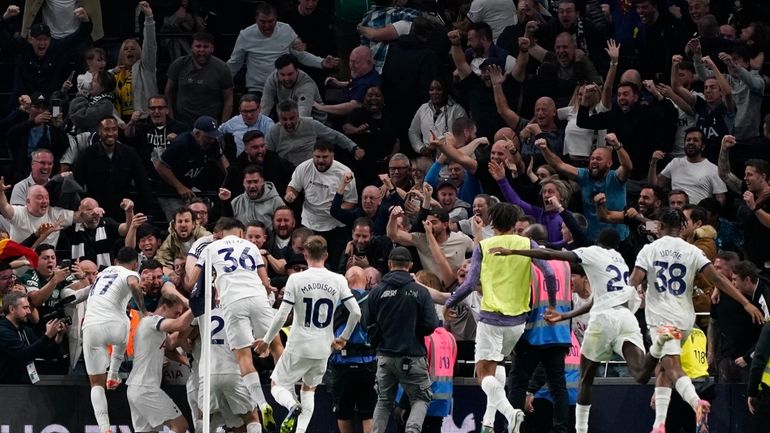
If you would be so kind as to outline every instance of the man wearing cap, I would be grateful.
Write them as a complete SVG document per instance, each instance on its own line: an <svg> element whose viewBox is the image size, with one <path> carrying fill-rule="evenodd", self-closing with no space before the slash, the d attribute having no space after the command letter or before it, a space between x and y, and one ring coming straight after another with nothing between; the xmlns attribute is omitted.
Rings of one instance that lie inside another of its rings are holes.
<svg viewBox="0 0 770 433"><path fill-rule="evenodd" d="M9 5L0 21L0 46L9 53L15 53L14 63L15 67L13 88L10 100L15 102L19 96L25 93L39 92L48 95L60 89L63 82L70 70L70 66L67 60L71 50L90 35L92 27L89 17L83 8L77 8L72 12L81 22L77 31L71 35L59 40L51 40L51 29L43 23L34 24L30 29L30 39L24 39L13 36L7 21L20 14L19 6Z"/></svg>
<svg viewBox="0 0 770 433"><path fill-rule="evenodd" d="M453 272L457 271L465 259L466 255L472 252L473 242L468 236L460 232L453 232L449 230L449 215L444 209L432 209L425 220L426 224L430 229L443 252ZM405 212L397 205L391 212L386 231L389 238L393 241L404 246L413 246L417 249L420 260L424 268L438 275L442 275L441 270L434 258L429 246L428 239L425 233L417 232L410 233L398 229L397 219Z"/></svg>
<svg viewBox="0 0 770 433"><path fill-rule="evenodd" d="M379 285L371 290L362 322L369 336L370 344L376 349L377 357L376 387L378 396L373 416L372 433L384 433L393 407L398 385L402 386L412 405L412 409L406 424L406 433L420 433L427 410L428 404L432 398L430 377L426 359L427 352L424 343L424 337L433 333L440 324L428 291L417 284L409 273L412 265L412 256L405 247L395 247L388 256L388 265L390 272L385 275Z"/></svg>
<svg viewBox="0 0 770 433"><path fill-rule="evenodd" d="M196 195L191 188L196 188L200 191L212 190L220 185L229 165L227 158L223 155L219 140L222 136L215 119L209 116L201 116L194 122L194 129L190 132L182 133L172 142L154 165L158 174L168 186L167 191L173 189L179 197L161 198L159 201L166 216L171 219L175 209L183 205L185 200L190 199ZM201 175L209 161L216 161L223 176L205 181Z"/></svg>
<svg viewBox="0 0 770 433"><path fill-rule="evenodd" d="M56 116L52 116L49 99L42 93L37 92L30 96L31 104L27 111L28 115L27 120L16 124L8 130L7 146L15 162L17 178L26 177L30 172L30 164L34 158L32 154L35 150L48 149L52 154L53 159L58 160L69 147L68 137L64 129L61 113ZM50 166L48 176L54 166Z"/></svg>
<svg viewBox="0 0 770 433"><path fill-rule="evenodd" d="M450 180L443 180L438 185L436 189L436 197L442 209L448 213L450 221L457 222L468 218L469 212L471 208L470 204L458 198L458 187ZM456 164L450 164L450 171ZM458 170L462 171L461 166Z"/></svg>
<svg viewBox="0 0 770 433"><path fill-rule="evenodd" d="M135 149L118 141L118 122L115 118L110 116L102 119L98 124L99 140L79 154L73 169L75 180L86 189L88 196L97 200L103 207L107 216L119 220L123 219L125 209L120 209L123 198L132 196L132 191L137 191L136 197L138 210L148 210L152 194L144 165Z"/></svg>

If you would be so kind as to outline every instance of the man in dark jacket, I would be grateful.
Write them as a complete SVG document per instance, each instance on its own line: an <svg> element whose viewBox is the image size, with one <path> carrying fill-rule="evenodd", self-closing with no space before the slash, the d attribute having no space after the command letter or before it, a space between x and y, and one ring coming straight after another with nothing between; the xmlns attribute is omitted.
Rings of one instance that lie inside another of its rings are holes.
<svg viewBox="0 0 770 433"><path fill-rule="evenodd" d="M30 327L25 325L31 312L27 295L19 292L13 292L6 295L3 299L3 312L5 316L0 322L0 384L33 384L40 380L34 364L35 358L56 352L58 344L62 341L66 331L66 325L58 319L50 320L45 327L45 334L41 336L36 335Z"/></svg>
<svg viewBox="0 0 770 433"><path fill-rule="evenodd" d="M283 197L295 167L291 162L279 156L276 152L266 149L264 134L256 129L245 133L243 137L244 150L230 165L223 183L223 187L231 191L233 197L244 192L242 181L245 169L251 165L257 165L262 167L264 180L273 183L279 195Z"/></svg>
<svg viewBox="0 0 770 433"><path fill-rule="evenodd" d="M416 283L409 273L412 263L412 256L405 247L397 247L390 252L388 263L390 272L384 276L380 284L371 291L363 323L370 337L370 344L377 349L378 363L376 378L378 397L373 417L372 433L384 433L393 407L398 384L403 387L412 404L412 410L406 423L406 433L420 433L431 397L431 380L427 368L426 353L423 337L432 333L439 324L433 303L427 291Z"/></svg>

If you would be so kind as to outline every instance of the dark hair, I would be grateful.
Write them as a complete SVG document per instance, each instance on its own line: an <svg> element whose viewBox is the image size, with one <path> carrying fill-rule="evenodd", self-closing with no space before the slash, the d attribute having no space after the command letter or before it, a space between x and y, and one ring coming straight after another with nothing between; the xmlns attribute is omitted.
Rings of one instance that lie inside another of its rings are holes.
<svg viewBox="0 0 770 433"><path fill-rule="evenodd" d="M34 250L37 255L39 255L48 250L54 250L55 252L55 246L51 244L46 243L42 243L37 246Z"/></svg>
<svg viewBox="0 0 770 433"><path fill-rule="evenodd" d="M327 151L333 153L334 153L334 144L329 142L325 140L318 140L313 147L314 151L318 150L319 151Z"/></svg>
<svg viewBox="0 0 770 433"><path fill-rule="evenodd" d="M136 240L138 241L143 238L147 236L153 236L160 240L162 239L160 233L158 229L152 225L148 223L144 223L137 228L136 235Z"/></svg>
<svg viewBox="0 0 770 433"><path fill-rule="evenodd" d="M618 89L622 87L627 87L631 89L632 90L634 94L638 95L640 92L639 86L635 83L630 81L624 81L620 83L619 83L617 87Z"/></svg>
<svg viewBox="0 0 770 433"><path fill-rule="evenodd" d="M740 260L740 256L736 252L732 251L720 251L716 256L716 258L727 261L735 261Z"/></svg>
<svg viewBox="0 0 770 433"><path fill-rule="evenodd" d="M255 139L262 138L264 138L264 134L262 131L256 130L249 130L251 131L247 131L243 136L243 140L242 138L243 143L247 143Z"/></svg>
<svg viewBox="0 0 770 433"><path fill-rule="evenodd" d="M114 91L117 83L114 75L106 70L101 70L96 73L94 77L96 79L98 79L99 85L103 88L103 92L110 93Z"/></svg>
<svg viewBox="0 0 770 433"><path fill-rule="evenodd" d="M247 229L250 227L255 227L260 228L267 232L267 227L264 223L260 221L255 220L246 224L245 227Z"/></svg>
<svg viewBox="0 0 770 433"><path fill-rule="evenodd" d="M735 263L732 267L732 272L742 279L749 278L752 283L757 283L759 276L759 269L751 261L746 260Z"/></svg>
<svg viewBox="0 0 770 433"><path fill-rule="evenodd" d="M597 239L597 243L598 245L616 250L618 249L620 242L620 236L614 228L605 228L598 234Z"/></svg>
<svg viewBox="0 0 770 433"><path fill-rule="evenodd" d="M717 199L713 197L707 197L699 201L698 206L702 207L706 211L715 214L719 216L721 209L721 205Z"/></svg>
<svg viewBox="0 0 770 433"><path fill-rule="evenodd" d="M244 177L249 174L258 174L262 177L264 178L263 170L261 166L254 164L248 166L244 169L243 174Z"/></svg>
<svg viewBox="0 0 770 433"><path fill-rule="evenodd" d="M493 33L491 27L488 23L482 21L480 22L472 22L468 28L468 31L474 30L480 37L492 41L493 39Z"/></svg>
<svg viewBox="0 0 770 433"><path fill-rule="evenodd" d="M367 217L363 216L356 219L353 224L353 230L357 227L364 226L369 227L370 231L373 231L373 223L371 219Z"/></svg>
<svg viewBox="0 0 770 433"><path fill-rule="evenodd" d="M535 241L544 243L548 241L548 233L547 229L544 225L537 223L530 225L525 229L523 235Z"/></svg>
<svg viewBox="0 0 770 433"><path fill-rule="evenodd" d="M168 105L168 100L166 96L162 94L157 94L152 96L147 99L148 105L150 100L157 99L163 100L166 105Z"/></svg>
<svg viewBox="0 0 770 433"><path fill-rule="evenodd" d="M187 203L188 207L194 204L200 203L203 204L209 209L211 208L211 204L207 198L196 197L192 199Z"/></svg>
<svg viewBox="0 0 770 433"><path fill-rule="evenodd" d="M661 201L667 197L667 196L664 190L660 187L656 185L652 184L646 184L641 188L642 190L647 189L651 189L656 199Z"/></svg>
<svg viewBox="0 0 770 433"><path fill-rule="evenodd" d="M679 209L667 207L660 210L659 220L662 225L670 229L680 230L685 224L686 220L683 212Z"/></svg>
<svg viewBox="0 0 770 433"><path fill-rule="evenodd" d="M213 231L222 231L240 228L241 230L245 230L244 224L239 220L235 218L227 217L222 217L217 220Z"/></svg>
<svg viewBox="0 0 770 433"><path fill-rule="evenodd" d="M212 34L207 32L201 31L202 32L197 32L192 35L192 41L195 42L197 41L211 44L215 44L215 36Z"/></svg>
<svg viewBox="0 0 770 433"><path fill-rule="evenodd" d="M668 194L668 196L669 200L671 196L674 195L684 195L686 199L686 203L684 204L689 204L689 196L685 191L678 189L674 189L676 190L671 190Z"/></svg>
<svg viewBox="0 0 770 433"><path fill-rule="evenodd" d="M276 70L281 69L289 65L294 65L295 69L299 69L299 62L297 58L293 55L288 53L280 56L275 60L274 65Z"/></svg>
<svg viewBox="0 0 770 433"><path fill-rule="evenodd" d="M570 273L576 275L582 276L586 276L585 270L584 270L583 266L579 263L570 263Z"/></svg>
<svg viewBox="0 0 770 433"><path fill-rule="evenodd" d="M762 159L753 158L749 159L745 162L745 166L754 168L757 172L765 176L767 180L770 176L770 165L767 161Z"/></svg>
<svg viewBox="0 0 770 433"><path fill-rule="evenodd" d="M183 206L176 209L173 215L173 220L176 220L176 217L185 213L190 213L193 220L195 219L195 213L187 206Z"/></svg>
<svg viewBox="0 0 770 433"><path fill-rule="evenodd" d="M102 58L106 60L107 57L105 51L101 48L96 47L92 47L85 51L84 58L87 60L91 60L97 58L97 56Z"/></svg>
<svg viewBox="0 0 770 433"><path fill-rule="evenodd" d="M505 203L501 202L493 205L490 209L490 217L492 226L499 231L504 232L510 231L523 213L519 207L510 203Z"/></svg>
<svg viewBox="0 0 770 433"><path fill-rule="evenodd" d="M531 224L535 224L536 222L535 218L529 215L524 214L517 218L517 222L526 222L531 225Z"/></svg>
<svg viewBox="0 0 770 433"><path fill-rule="evenodd" d="M154 259L150 259L143 261L140 267L138 272L140 273L147 269L151 270L155 270L163 267L163 265L158 261Z"/></svg>
<svg viewBox="0 0 770 433"><path fill-rule="evenodd" d="M182 302L175 296L167 294L163 294L160 298L158 303L158 307L172 308L180 304Z"/></svg>
<svg viewBox="0 0 770 433"><path fill-rule="evenodd" d="M276 10L271 4L265 1L261 1L256 3L256 8L255 15L266 15L271 16L269 15L275 16L277 15Z"/></svg>
<svg viewBox="0 0 770 433"><path fill-rule="evenodd" d="M289 210L292 214L292 216L294 216L294 212L292 208L288 206L284 205L282 205L277 207L276 207L273 212L273 216L274 215L279 211L284 210Z"/></svg>
<svg viewBox="0 0 770 433"><path fill-rule="evenodd" d="M702 129L696 126L695 126L687 128L684 132L685 132L685 137L691 133L696 132L701 134L702 140L705 140L705 134Z"/></svg>
<svg viewBox="0 0 770 433"><path fill-rule="evenodd" d="M587 218L581 213L573 212L573 216L581 229L584 230L587 228L588 224Z"/></svg>
<svg viewBox="0 0 770 433"><path fill-rule="evenodd" d="M298 110L298 106L296 102L290 99L289 99L282 101L277 104L276 108L279 113L283 113L292 111L296 111Z"/></svg>
<svg viewBox="0 0 770 433"><path fill-rule="evenodd" d="M700 222L703 224L707 224L706 217L707 219L707 214L705 209L697 205L693 204L686 204L682 209L683 211L690 210L690 219L694 222Z"/></svg>
<svg viewBox="0 0 770 433"><path fill-rule="evenodd" d="M245 102L253 102L257 104L259 106L261 102L257 95L250 93L246 93L240 97L238 105L240 105L239 106Z"/></svg>
<svg viewBox="0 0 770 433"><path fill-rule="evenodd" d="M116 263L127 264L134 262L136 262L138 258L137 253L135 249L130 247L122 247L117 253L115 257Z"/></svg>

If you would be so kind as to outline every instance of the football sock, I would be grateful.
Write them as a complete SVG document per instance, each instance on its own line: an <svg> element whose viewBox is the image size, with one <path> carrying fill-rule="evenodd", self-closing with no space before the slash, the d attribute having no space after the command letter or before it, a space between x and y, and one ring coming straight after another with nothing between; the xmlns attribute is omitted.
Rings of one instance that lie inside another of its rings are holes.
<svg viewBox="0 0 770 433"><path fill-rule="evenodd" d="M654 426L657 426L661 424L665 424L668 409L671 397L672 388L664 387L655 387L654 396L655 394L655 417Z"/></svg>
<svg viewBox="0 0 770 433"><path fill-rule="evenodd" d="M482 389L486 395L488 403L490 403L505 416L509 423L514 422L513 418L515 413L512 405L508 401L505 395L504 387L498 381L494 376L487 376L482 381L481 385Z"/></svg>
<svg viewBox="0 0 770 433"><path fill-rule="evenodd" d="M696 392L691 380L688 376L682 376L676 381L675 386L677 392L681 395L683 400L686 402L695 410L700 399Z"/></svg>
<svg viewBox="0 0 770 433"><path fill-rule="evenodd" d="M297 403L296 399L293 393L285 387L274 384L271 388L271 393L275 400L279 404L287 409L290 409L296 405Z"/></svg>
<svg viewBox="0 0 770 433"><path fill-rule="evenodd" d="M585 405L577 404L575 409L576 429L576 433L587 433L588 429L588 424L589 416L591 405Z"/></svg>
<svg viewBox="0 0 770 433"><path fill-rule="evenodd" d="M300 392L301 398L300 404L301 402L302 411L298 417L296 433L305 433L310 422L313 414L314 409L314 405L315 391L309 391L303 390Z"/></svg>
<svg viewBox="0 0 770 433"><path fill-rule="evenodd" d="M96 419L100 429L103 432L107 432L111 430L110 422L109 420L108 405L105 393L105 388L101 386L93 386L91 389L91 400L94 413Z"/></svg>

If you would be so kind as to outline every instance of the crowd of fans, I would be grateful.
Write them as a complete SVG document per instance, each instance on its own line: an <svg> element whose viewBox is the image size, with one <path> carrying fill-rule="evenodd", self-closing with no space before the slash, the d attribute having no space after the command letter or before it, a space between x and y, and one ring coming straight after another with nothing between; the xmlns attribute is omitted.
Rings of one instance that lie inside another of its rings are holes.
<svg viewBox="0 0 770 433"><path fill-rule="evenodd" d="M3 110L0 135L11 162L0 183L0 211L5 236L36 249L41 261L32 269L23 260L2 264L0 292L26 291L40 331L58 343L70 332L58 351L45 344L36 352L51 365L43 372L65 372L78 367L78 333L40 320L70 291L88 287L98 269L109 266L120 247L136 247L148 310L166 292L185 299L181 284L187 252L196 240L209 234L219 216L232 216L247 224L247 238L259 246L273 286L279 289L288 274L306 269L301 247L309 235L320 234L328 241L329 269L342 273L359 266L366 274L355 283L374 288L395 245L410 248L415 264L412 270L439 304L463 280L474 244L493 234L488 209L499 201L514 203L524 211L515 229L541 244L569 250L593 244L600 231L610 226L620 235L620 252L631 268L641 247L657 238L657 215L665 206L683 209L688 221L682 233L767 314L770 265L770 124L765 95L769 78L770 8L761 1L695 0L514 0L327 2L309 0L257 3L254 24L240 31L228 59L213 55L223 37L206 32L205 19L186 1L162 20L164 31L190 33L192 38L159 38L153 0L136 5L136 35L115 46L100 41L107 25L97 2L27 1L25 6L8 6L0 21L0 47L13 68L12 106ZM694 301L708 335L707 360L719 382L745 382L760 329L742 315L738 303L720 296L710 281L701 279ZM461 358L471 359L477 300L451 309L444 324L457 338ZM572 286L576 306L591 294L579 267L573 267ZM572 327L580 340L580 319ZM15 380L0 369L1 380Z"/></svg>

